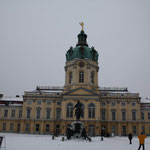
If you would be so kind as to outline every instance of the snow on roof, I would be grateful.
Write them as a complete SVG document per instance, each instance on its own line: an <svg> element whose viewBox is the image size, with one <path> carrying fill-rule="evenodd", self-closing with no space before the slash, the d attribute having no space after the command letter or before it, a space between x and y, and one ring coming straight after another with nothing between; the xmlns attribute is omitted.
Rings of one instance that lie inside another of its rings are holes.
<svg viewBox="0 0 150 150"><path fill-rule="evenodd" d="M17 102L21 101L22 102L23 101L23 97L2 97L1 96L0 101L19 101Z"/></svg>
<svg viewBox="0 0 150 150"><path fill-rule="evenodd" d="M121 94L128 93L130 92L124 91L108 91L108 93L120 93Z"/></svg>
<svg viewBox="0 0 150 150"><path fill-rule="evenodd" d="M48 90L40 90L40 92L45 93L43 92L48 93L57 93L55 92L59 93L62 93L62 91L58 90L50 90L52 91ZM38 90L38 92L39 92L39 91Z"/></svg>
<svg viewBox="0 0 150 150"><path fill-rule="evenodd" d="M9 106L23 106L23 104L9 104Z"/></svg>
<svg viewBox="0 0 150 150"><path fill-rule="evenodd" d="M145 99L141 99L141 103L150 103L150 99L146 98Z"/></svg>

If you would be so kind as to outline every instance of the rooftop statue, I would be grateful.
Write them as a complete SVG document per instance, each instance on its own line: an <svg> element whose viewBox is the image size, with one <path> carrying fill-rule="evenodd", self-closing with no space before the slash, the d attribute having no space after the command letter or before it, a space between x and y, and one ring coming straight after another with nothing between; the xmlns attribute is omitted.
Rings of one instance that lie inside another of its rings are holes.
<svg viewBox="0 0 150 150"><path fill-rule="evenodd" d="M84 23L82 22L78 23L80 24L82 28L82 32L84 28L83 29Z"/></svg>

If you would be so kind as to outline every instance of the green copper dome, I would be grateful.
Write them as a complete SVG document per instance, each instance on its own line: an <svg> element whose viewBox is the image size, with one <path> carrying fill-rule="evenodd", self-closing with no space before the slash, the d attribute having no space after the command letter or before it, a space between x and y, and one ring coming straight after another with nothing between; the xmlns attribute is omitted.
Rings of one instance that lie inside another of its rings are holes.
<svg viewBox="0 0 150 150"><path fill-rule="evenodd" d="M95 51L94 47L89 48L87 43L86 40L87 36L84 32L83 29L78 36L78 42L76 46L77 47L72 48L74 47L70 47L70 48L66 53L66 61L68 61L72 60L76 58L83 59L90 59L97 62L98 60L98 54L96 50Z"/></svg>

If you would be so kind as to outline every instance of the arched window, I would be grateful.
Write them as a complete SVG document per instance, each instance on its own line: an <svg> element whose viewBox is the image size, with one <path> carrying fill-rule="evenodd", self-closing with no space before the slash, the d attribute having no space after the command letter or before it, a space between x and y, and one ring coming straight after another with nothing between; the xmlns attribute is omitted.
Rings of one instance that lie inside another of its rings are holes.
<svg viewBox="0 0 150 150"><path fill-rule="evenodd" d="M73 104L72 103L68 103L67 106L66 117L68 118L72 118L73 116Z"/></svg>
<svg viewBox="0 0 150 150"><path fill-rule="evenodd" d="M102 109L101 112L101 120L105 121L106 119L106 109Z"/></svg>
<svg viewBox="0 0 150 150"><path fill-rule="evenodd" d="M124 108L122 111L122 121L126 121L126 110Z"/></svg>
<svg viewBox="0 0 150 150"><path fill-rule="evenodd" d="M69 72L69 84L72 83L72 72Z"/></svg>
<svg viewBox="0 0 150 150"><path fill-rule="evenodd" d="M36 109L36 118L39 119L40 119L41 109L42 108L38 107Z"/></svg>
<svg viewBox="0 0 150 150"><path fill-rule="evenodd" d="M90 125L89 127L89 131L88 132L89 136L95 136L95 126L94 125Z"/></svg>
<svg viewBox="0 0 150 150"><path fill-rule="evenodd" d="M92 70L91 75L91 83L94 84L94 72Z"/></svg>
<svg viewBox="0 0 150 150"><path fill-rule="evenodd" d="M81 71L79 73L79 82L82 83L84 82L84 73L85 72Z"/></svg>
<svg viewBox="0 0 150 150"><path fill-rule="evenodd" d="M112 116L112 121L115 121L116 119L116 110L114 109L111 110Z"/></svg>
<svg viewBox="0 0 150 150"><path fill-rule="evenodd" d="M95 118L95 105L92 103L90 103L88 109L88 114L89 118Z"/></svg>

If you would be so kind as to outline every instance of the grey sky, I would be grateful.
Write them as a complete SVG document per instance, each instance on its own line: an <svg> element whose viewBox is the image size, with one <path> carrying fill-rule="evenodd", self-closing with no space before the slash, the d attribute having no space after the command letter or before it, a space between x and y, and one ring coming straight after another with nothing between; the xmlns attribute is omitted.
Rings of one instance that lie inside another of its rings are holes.
<svg viewBox="0 0 150 150"><path fill-rule="evenodd" d="M14 96L18 94L22 95L24 91L34 90L37 85L51 85L63 86L65 79L64 64L65 66L65 54L70 46L75 46L77 42L77 36L81 29L79 22L82 21L85 23L85 31L88 36L87 40L90 47L93 45L99 54L99 64L100 68L99 73L99 86L104 87L128 87L130 92L139 92L141 97L150 97L150 0L58 0L0 0L0 92L7 96Z"/></svg>

